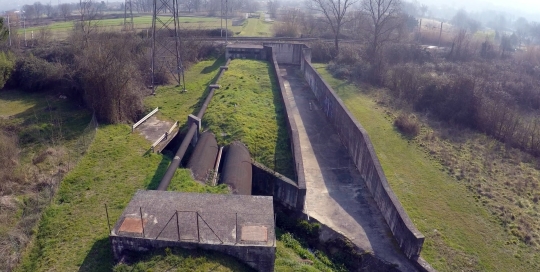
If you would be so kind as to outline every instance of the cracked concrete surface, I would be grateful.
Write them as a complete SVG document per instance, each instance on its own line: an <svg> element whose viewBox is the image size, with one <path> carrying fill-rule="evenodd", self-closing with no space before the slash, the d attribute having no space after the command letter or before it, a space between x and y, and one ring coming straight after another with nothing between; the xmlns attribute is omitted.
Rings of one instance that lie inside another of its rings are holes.
<svg viewBox="0 0 540 272"><path fill-rule="evenodd" d="M379 210L375 202L339 137L319 106L316 98L302 76L298 66L281 66L280 73L283 78L287 96L292 106L292 112L298 129L306 182L307 191L305 207L307 214L324 224L342 233L361 249L372 252L379 258L387 262L395 264L401 271L418 271L401 251L392 235L391 231Z"/></svg>

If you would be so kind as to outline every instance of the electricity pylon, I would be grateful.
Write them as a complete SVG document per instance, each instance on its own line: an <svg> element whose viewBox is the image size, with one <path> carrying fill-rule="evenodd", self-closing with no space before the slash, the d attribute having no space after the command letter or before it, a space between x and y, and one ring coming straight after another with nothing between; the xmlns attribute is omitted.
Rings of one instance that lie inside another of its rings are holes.
<svg viewBox="0 0 540 272"><path fill-rule="evenodd" d="M125 0L124 7L124 31L129 31L134 29L133 15L132 6L132 0Z"/></svg>
<svg viewBox="0 0 540 272"><path fill-rule="evenodd" d="M155 93L156 74L165 71L171 73L179 85L183 85L183 90L185 90L184 67L183 68L180 52L179 21L178 0L153 0L152 40L152 92Z"/></svg>

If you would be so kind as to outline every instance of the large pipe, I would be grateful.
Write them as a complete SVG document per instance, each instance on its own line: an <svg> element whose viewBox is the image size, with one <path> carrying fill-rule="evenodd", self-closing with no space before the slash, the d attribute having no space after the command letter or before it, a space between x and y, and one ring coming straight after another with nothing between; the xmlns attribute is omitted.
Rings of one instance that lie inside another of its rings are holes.
<svg viewBox="0 0 540 272"><path fill-rule="evenodd" d="M230 187L233 194L246 195L251 195L252 191L252 167L250 153L246 146L240 142L236 141L228 146L225 154L221 177L222 177L222 183L226 184Z"/></svg>
<svg viewBox="0 0 540 272"><path fill-rule="evenodd" d="M207 182L212 182L214 176L212 172L214 168L219 149L216 139L213 133L207 131L202 133L192 154L187 165L187 168L191 169L192 175L194 179L204 184Z"/></svg>
<svg viewBox="0 0 540 272"><path fill-rule="evenodd" d="M194 123L192 123L188 131L175 155L165 174L159 184L157 190L167 190L171 180L176 170L180 165L180 163L185 154L190 143L193 137L197 131L197 125ZM197 115L201 120L215 92L215 88L210 88L209 94L207 96ZM219 74L215 81L217 83L224 73L225 69L221 69ZM227 60L227 61L225 66L229 66L231 59Z"/></svg>

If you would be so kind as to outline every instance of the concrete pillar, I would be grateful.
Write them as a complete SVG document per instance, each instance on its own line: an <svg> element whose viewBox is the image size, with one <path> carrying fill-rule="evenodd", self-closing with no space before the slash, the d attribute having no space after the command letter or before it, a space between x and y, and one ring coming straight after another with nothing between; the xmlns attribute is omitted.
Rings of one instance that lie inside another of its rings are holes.
<svg viewBox="0 0 540 272"><path fill-rule="evenodd" d="M191 145L194 146L197 144L199 136L201 129L201 119L196 116L192 114L191 114L189 115L188 116L188 127L191 127L191 124L194 123L197 125L197 129L191 141Z"/></svg>

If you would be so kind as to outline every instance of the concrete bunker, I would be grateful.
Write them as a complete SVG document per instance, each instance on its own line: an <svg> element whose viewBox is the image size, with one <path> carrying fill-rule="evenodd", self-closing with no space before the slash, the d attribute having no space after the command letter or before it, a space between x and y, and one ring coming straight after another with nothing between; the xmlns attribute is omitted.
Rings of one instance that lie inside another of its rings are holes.
<svg viewBox="0 0 540 272"><path fill-rule="evenodd" d="M145 252L155 249L169 247L178 247L190 249L197 248L222 252L237 258L259 271L273 271L275 257L276 241L273 202L272 197L235 195L185 193L149 190L151 191L139 190L132 198L113 228L109 237L111 242L115 259L119 260L123 255L132 251Z"/></svg>

